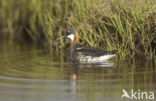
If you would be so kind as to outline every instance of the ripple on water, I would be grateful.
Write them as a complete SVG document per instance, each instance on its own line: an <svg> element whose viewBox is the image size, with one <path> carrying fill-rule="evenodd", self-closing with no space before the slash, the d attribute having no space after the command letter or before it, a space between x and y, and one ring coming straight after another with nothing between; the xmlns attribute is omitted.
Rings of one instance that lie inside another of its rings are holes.
<svg viewBox="0 0 156 101"><path fill-rule="evenodd" d="M155 74L152 72L147 72L143 71L135 72L135 67L125 67L125 66L117 68L115 64L111 62L96 63L92 63L86 64L87 63L77 64L73 64L69 62L64 63L62 57L58 57L62 54L57 55L52 53L46 50L40 50L36 48L30 48L29 46L25 49L21 49L22 46L18 47L8 47L8 49L4 48L0 48L1 55L0 56L0 100L5 101L52 101L50 100L58 101L62 100L63 101L74 101L79 100L88 101L93 99L89 99L91 95L91 97L98 101L102 101L104 97L109 99L110 101L113 97L112 101L117 98L120 98L121 88L125 88L129 89L133 87L137 84L136 88L137 87L148 88L148 84L150 83L149 88L156 87L152 85L154 83L155 79L154 80ZM152 79L148 78L151 77Z"/></svg>
<svg viewBox="0 0 156 101"><path fill-rule="evenodd" d="M63 99L67 99L68 95L70 94L66 92L73 90L72 89L70 85L70 80L68 75L70 75L70 70L66 75L63 70L63 65L62 63L53 61L54 57L50 56L44 52L40 51L35 51L31 52L26 52L18 54L12 54L5 56L1 56L0 59L0 70L1 68L0 75L0 100L4 99L10 101L8 100L12 101L13 99L18 100L22 99L22 101L30 99L33 101L36 99L39 101L42 99L42 101L46 99L50 101L51 97L55 99L61 99L57 95L61 94L62 98Z"/></svg>

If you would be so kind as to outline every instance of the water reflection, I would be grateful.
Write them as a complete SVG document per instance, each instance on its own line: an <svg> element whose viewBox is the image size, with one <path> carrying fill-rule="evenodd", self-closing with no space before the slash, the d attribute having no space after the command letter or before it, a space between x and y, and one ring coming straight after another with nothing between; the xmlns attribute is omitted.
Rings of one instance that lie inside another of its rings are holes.
<svg viewBox="0 0 156 101"><path fill-rule="evenodd" d="M93 101L91 100L100 101L106 100L111 101L115 101L113 100L119 101L121 100L122 90L123 88L128 90L133 88L137 90L138 89L147 91L150 90L155 92L156 88L155 67L150 63L143 65L138 66L134 63L124 64L126 63L118 63L108 62L100 63L80 64L76 64L70 63L70 59L62 53L57 55L55 51L51 51L47 50L39 49L36 46L28 44L22 44L22 45L15 43L0 43L0 86L0 100L3 101L63 101Z"/></svg>
<svg viewBox="0 0 156 101"><path fill-rule="evenodd" d="M103 62L97 62L93 63L95 62L91 63L72 63L74 69L75 68L83 68L84 66L84 68L88 67L92 67L96 66L97 67L102 67L100 68L105 67L115 67L115 63L110 61L105 61Z"/></svg>

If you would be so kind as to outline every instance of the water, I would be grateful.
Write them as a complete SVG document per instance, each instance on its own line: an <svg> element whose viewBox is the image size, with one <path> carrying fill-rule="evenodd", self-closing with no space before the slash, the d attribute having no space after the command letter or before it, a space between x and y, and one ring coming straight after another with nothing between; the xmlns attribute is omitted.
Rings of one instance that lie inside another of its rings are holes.
<svg viewBox="0 0 156 101"><path fill-rule="evenodd" d="M139 62L133 63L128 63L128 64L117 62L119 63L109 62L98 64L100 63L94 64L72 64L68 56L69 55L68 51L59 52L59 53L54 50L45 49L41 49L31 44L19 43L15 42L1 42L0 45L0 101L118 101L122 100L124 101L129 99L127 98L121 99L122 93L123 95L122 88L130 92L132 88L136 91L140 90L141 91L149 91L156 92L156 80L155 67L150 63L145 63L143 64Z"/></svg>

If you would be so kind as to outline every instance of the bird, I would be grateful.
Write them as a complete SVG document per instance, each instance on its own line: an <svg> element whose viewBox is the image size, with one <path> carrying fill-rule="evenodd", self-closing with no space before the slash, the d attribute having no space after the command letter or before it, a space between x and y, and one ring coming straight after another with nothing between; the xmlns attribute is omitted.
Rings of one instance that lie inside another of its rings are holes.
<svg viewBox="0 0 156 101"><path fill-rule="evenodd" d="M111 58L115 56L117 51L115 50L110 51L97 48L93 47L86 46L80 43L79 39L79 35L75 28L69 27L71 28L67 28L65 34L66 32L66 36L62 36L62 37L66 37L70 39L71 40L70 49L70 57L72 62L80 62L87 63L98 62L107 61Z"/></svg>

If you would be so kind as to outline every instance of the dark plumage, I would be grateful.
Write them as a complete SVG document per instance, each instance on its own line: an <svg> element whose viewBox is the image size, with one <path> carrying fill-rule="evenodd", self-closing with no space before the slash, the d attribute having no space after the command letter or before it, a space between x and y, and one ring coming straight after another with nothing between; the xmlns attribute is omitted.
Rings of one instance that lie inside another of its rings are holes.
<svg viewBox="0 0 156 101"><path fill-rule="evenodd" d="M95 57L99 58L98 57L106 55L112 55L116 54L117 51L115 50L109 51L105 50L92 47L85 46L80 43L76 43L74 46L73 48L72 46L71 53L71 58L74 62L75 60L78 61L77 58L79 55L88 56Z"/></svg>

